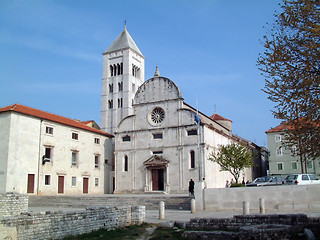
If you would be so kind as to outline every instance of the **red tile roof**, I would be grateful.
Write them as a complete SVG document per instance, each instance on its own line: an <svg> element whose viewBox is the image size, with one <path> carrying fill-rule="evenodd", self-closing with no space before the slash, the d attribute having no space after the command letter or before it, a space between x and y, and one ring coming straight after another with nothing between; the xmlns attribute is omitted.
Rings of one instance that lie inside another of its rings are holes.
<svg viewBox="0 0 320 240"><path fill-rule="evenodd" d="M221 116L215 113L215 115L214 113L211 117L210 115L210 118L216 121L223 120L224 121L228 121L232 122L232 121Z"/></svg>
<svg viewBox="0 0 320 240"><path fill-rule="evenodd" d="M109 137L113 137L114 136L110 134L105 132L88 126L80 122L64 117L46 112L36 109L32 108L19 104L15 104L6 107L0 108L0 113L3 112L7 112L12 111L43 119L51 121L65 125L85 130L99 134Z"/></svg>

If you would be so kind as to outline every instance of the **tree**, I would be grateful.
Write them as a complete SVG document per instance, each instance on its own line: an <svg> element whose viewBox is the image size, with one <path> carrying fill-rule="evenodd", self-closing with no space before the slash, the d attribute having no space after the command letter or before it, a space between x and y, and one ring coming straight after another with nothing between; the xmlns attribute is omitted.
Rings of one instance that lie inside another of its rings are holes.
<svg viewBox="0 0 320 240"><path fill-rule="evenodd" d="M286 145L295 145L301 161L304 159L320 157L320 148L319 144L320 136L320 50L320 0L284 0L283 11L281 14L275 14L276 20L272 26L268 35L264 37L264 45L265 49L264 53L259 56L258 61L259 68L265 78L265 87L263 91L268 94L268 99L276 104L273 113L276 118L286 121L290 127L285 133Z"/></svg>
<svg viewBox="0 0 320 240"><path fill-rule="evenodd" d="M245 146L241 144L232 143L228 145L221 145L216 153L214 152L211 153L208 159L219 164L221 168L220 171L228 171L232 174L235 179L237 184L240 176L241 171L248 167L252 167L254 165L252 155L249 149Z"/></svg>

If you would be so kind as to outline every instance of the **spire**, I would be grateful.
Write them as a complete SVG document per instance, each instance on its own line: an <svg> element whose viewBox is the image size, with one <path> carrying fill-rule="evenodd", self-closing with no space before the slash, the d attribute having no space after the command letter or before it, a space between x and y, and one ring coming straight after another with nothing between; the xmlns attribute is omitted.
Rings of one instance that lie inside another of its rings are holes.
<svg viewBox="0 0 320 240"><path fill-rule="evenodd" d="M142 56L143 56L141 52L132 38L127 30L126 25L126 20L125 23L124 29L122 32L114 41L105 52L106 53L116 51L118 50L130 48Z"/></svg>
<svg viewBox="0 0 320 240"><path fill-rule="evenodd" d="M156 70L154 76L155 77L160 77L160 72L159 74L158 66L156 66Z"/></svg>

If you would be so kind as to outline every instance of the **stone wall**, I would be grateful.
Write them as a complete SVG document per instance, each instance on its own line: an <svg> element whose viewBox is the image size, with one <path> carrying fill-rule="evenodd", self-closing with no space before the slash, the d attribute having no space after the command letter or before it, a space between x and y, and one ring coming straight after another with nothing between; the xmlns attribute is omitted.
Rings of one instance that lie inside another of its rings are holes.
<svg viewBox="0 0 320 240"><path fill-rule="evenodd" d="M0 216L8 216L17 215L21 213L22 212L27 212L28 210L28 195L10 192L6 192L8 193L0 193Z"/></svg>
<svg viewBox="0 0 320 240"><path fill-rule="evenodd" d="M232 218L220 218L191 219L186 225L182 226L188 230L184 232L184 236L188 239L258 239L292 239L293 235L298 239L303 236L305 229L310 229L317 236L319 236L319 218L309 218L303 214L281 214L283 215L274 214L272 215L261 215L239 216L235 216Z"/></svg>
<svg viewBox="0 0 320 240"><path fill-rule="evenodd" d="M27 213L23 213L19 215L4 217L0 218L0 229L2 232L0 236L1 239L61 239L66 236L86 233L100 229L111 229L126 226L133 224L140 224L144 222L145 218L145 206L136 207L124 206L122 207L103 207L87 208L86 210L74 212L64 212L60 211L56 212L50 211L35 214ZM5 232L8 235L2 236Z"/></svg>
<svg viewBox="0 0 320 240"><path fill-rule="evenodd" d="M320 184L308 185L282 185L278 186L256 187L234 188L220 188L216 189L208 188L203 188L199 185L196 184L195 189L195 193L197 208L197 210L241 210L243 201L249 202L250 210L259 210L259 200L260 198L264 199L266 210L297 211L314 210L320 210Z"/></svg>

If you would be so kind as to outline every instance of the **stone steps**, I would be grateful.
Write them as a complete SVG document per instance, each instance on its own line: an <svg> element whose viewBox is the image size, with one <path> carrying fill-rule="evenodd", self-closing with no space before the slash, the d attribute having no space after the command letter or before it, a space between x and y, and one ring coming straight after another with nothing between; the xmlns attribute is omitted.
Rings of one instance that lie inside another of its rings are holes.
<svg viewBox="0 0 320 240"><path fill-rule="evenodd" d="M146 210L155 210L159 209L159 202L164 201L166 209L185 210L191 210L190 205L191 197L184 195L155 195L145 194L141 195L137 194L131 195L119 195L107 194L109 195L85 196L43 196L29 195L29 207L44 207L75 208L83 208L95 206L126 206L124 205L136 206L141 205L146 206Z"/></svg>

